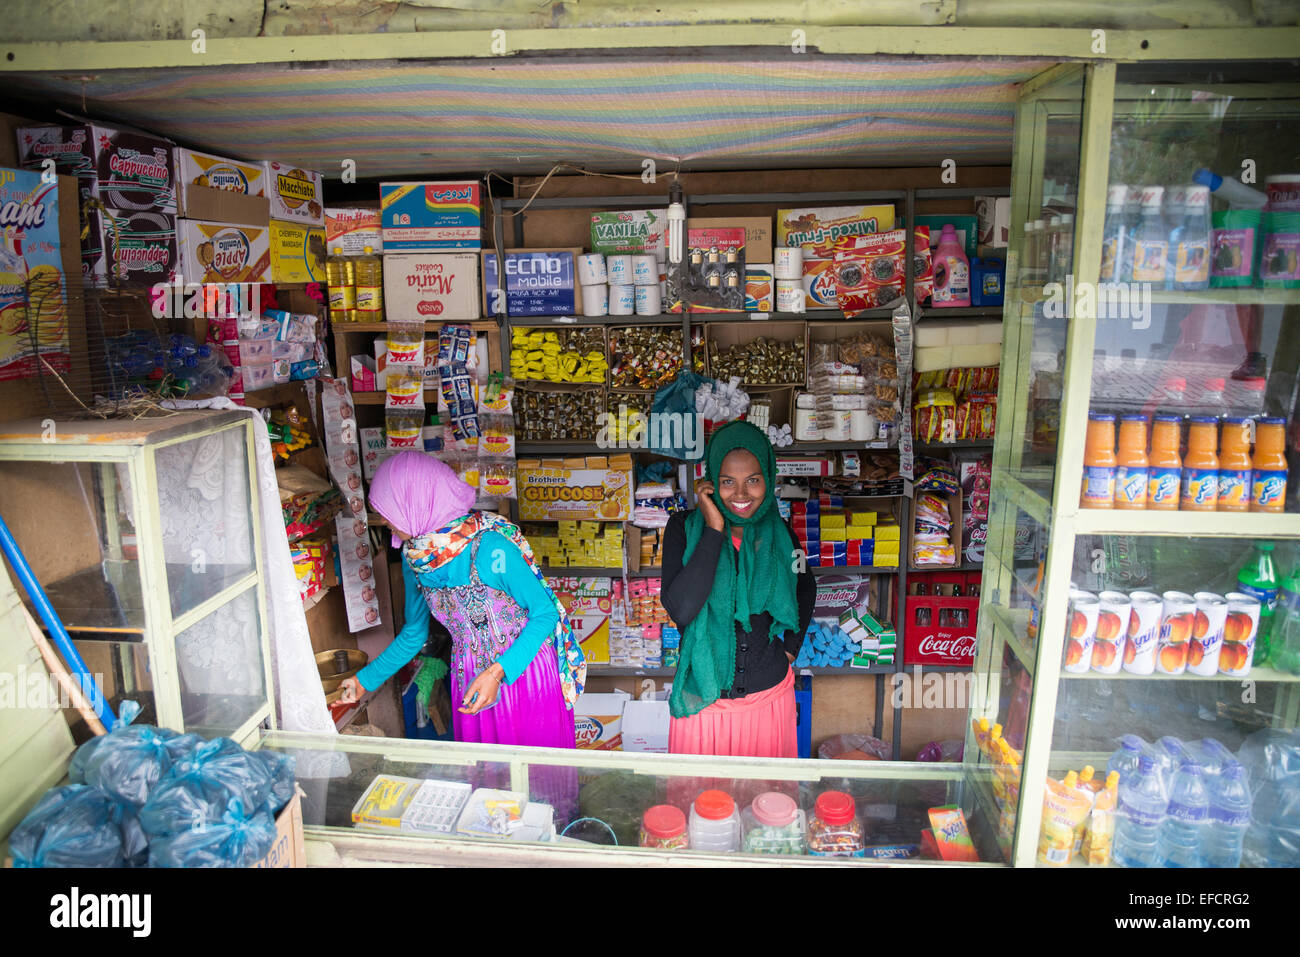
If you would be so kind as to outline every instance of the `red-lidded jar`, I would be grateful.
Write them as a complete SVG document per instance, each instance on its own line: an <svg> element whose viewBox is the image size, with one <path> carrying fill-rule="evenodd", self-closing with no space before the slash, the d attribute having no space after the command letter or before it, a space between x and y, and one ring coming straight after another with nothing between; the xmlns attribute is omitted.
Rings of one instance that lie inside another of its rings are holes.
<svg viewBox="0 0 1300 957"><path fill-rule="evenodd" d="M808 849L811 854L825 856L865 856L862 826L857 818L854 802L850 795L839 791L827 791L819 795L815 804L813 817L808 826Z"/></svg>
<svg viewBox="0 0 1300 957"><path fill-rule="evenodd" d="M648 809L644 814L640 834L640 846L659 849L684 849L688 847L687 826L686 817L680 809L670 805L657 805Z"/></svg>

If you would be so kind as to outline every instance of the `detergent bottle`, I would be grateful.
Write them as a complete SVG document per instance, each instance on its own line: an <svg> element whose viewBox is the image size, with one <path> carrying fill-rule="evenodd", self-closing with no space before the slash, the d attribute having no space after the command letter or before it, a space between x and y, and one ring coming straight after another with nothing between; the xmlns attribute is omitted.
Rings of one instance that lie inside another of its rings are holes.
<svg viewBox="0 0 1300 957"><path fill-rule="evenodd" d="M970 266L969 261L959 242L953 224L945 224L934 255L934 287L931 300L935 307L969 307L971 298L970 289Z"/></svg>

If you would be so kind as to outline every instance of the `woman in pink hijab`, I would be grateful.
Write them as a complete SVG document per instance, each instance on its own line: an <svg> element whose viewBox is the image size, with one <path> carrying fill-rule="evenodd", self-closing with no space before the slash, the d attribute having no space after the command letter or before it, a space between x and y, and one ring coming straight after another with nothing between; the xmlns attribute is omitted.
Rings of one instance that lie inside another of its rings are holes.
<svg viewBox="0 0 1300 957"><path fill-rule="evenodd" d="M383 684L420 650L427 639L430 614L441 621L454 639L450 672L452 701L461 703L452 720L457 741L563 748L575 748L573 704L585 683L586 665L562 605L546 583L519 528L497 514L472 510L476 493L446 465L423 452L399 452L380 465L371 484L370 502L393 529L393 547L401 547L405 588L405 625L386 650L342 687L347 701Z"/></svg>

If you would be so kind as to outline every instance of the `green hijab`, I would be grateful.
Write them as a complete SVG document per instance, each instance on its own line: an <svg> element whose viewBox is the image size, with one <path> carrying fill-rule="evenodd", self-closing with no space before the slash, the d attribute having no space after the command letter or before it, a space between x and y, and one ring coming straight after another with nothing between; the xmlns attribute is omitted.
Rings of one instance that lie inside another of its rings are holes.
<svg viewBox="0 0 1300 957"><path fill-rule="evenodd" d="M706 479L715 485L714 501L724 518L724 541L709 598L697 616L685 627L681 639L680 656L670 700L670 714L678 718L693 715L718 699L734 682L737 622L748 631L751 616L767 612L772 616L769 641L799 627L792 539L776 505L775 453L765 434L753 424L737 421L722 426L713 434L706 451ZM724 506L716 490L724 457L738 449L752 453L759 463L767 488L765 497L750 516L739 517ZM708 525L698 508L687 516L683 565L690 559ZM731 526L741 526L745 529L738 552L731 547Z"/></svg>

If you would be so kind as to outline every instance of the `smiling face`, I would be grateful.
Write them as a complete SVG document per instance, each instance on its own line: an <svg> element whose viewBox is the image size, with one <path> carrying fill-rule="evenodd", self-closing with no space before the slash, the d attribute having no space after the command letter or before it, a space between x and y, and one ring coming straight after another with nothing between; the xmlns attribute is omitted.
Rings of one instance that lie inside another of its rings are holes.
<svg viewBox="0 0 1300 957"><path fill-rule="evenodd" d="M746 518L753 514L766 495L767 486L758 461L753 454L744 450L736 449L723 458L716 490L724 506L736 516Z"/></svg>

